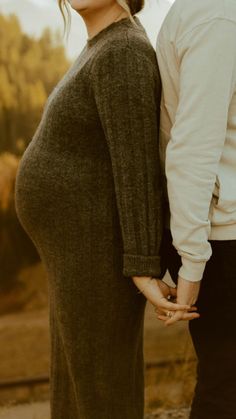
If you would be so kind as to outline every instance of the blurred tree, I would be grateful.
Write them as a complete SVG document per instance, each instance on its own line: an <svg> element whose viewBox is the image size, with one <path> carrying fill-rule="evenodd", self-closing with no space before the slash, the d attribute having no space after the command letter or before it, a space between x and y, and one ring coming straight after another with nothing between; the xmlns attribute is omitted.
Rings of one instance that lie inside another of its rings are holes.
<svg viewBox="0 0 236 419"><path fill-rule="evenodd" d="M18 221L15 211L14 196L15 178L19 160L21 156L32 137L40 120L45 102L52 89L56 85L68 68L70 64L66 56L64 48L60 43L58 33L52 33L49 29L45 29L40 39L36 39L23 33L16 15L5 16L0 14L0 140L0 290L12 289L16 284L17 273L24 267L32 264L40 259L32 243Z"/></svg>
<svg viewBox="0 0 236 419"><path fill-rule="evenodd" d="M18 19L15 15L5 16L0 14L0 37L1 41L0 46L0 153L4 151L8 151L18 155L21 155L31 139L42 114L43 107L47 97L65 72L70 64L66 56L64 48L61 44L58 33L52 33L50 29L46 28L43 33L40 39L36 39L27 35L22 32Z"/></svg>

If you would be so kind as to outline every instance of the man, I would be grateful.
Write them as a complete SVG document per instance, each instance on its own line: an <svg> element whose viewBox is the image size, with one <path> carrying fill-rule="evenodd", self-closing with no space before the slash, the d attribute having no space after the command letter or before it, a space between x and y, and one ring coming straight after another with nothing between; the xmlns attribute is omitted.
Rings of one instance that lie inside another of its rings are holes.
<svg viewBox="0 0 236 419"><path fill-rule="evenodd" d="M176 0L162 26L157 43L157 54L163 85L161 112L161 158L166 175L170 212L170 226L168 215L166 222L172 233L166 233L164 245L165 258L170 272L177 283L177 302L181 304L196 304L201 317L191 321L189 327L198 358L197 381L190 419L236 419L236 314L234 301L236 293L236 0ZM177 310L170 319L165 315L158 316L167 324L172 324L183 318L183 312Z"/></svg>

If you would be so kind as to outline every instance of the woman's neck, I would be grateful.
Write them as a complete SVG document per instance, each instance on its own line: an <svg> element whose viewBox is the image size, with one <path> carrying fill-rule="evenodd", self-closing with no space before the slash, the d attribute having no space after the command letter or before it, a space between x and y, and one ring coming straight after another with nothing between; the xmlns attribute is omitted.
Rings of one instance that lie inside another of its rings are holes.
<svg viewBox="0 0 236 419"><path fill-rule="evenodd" d="M98 10L94 13L93 14L83 15L82 17L86 25L87 30L89 38L90 39L94 37L96 35L102 30L114 22L118 21L126 17L128 17L128 13L121 7L118 4L108 10L104 11L105 10Z"/></svg>

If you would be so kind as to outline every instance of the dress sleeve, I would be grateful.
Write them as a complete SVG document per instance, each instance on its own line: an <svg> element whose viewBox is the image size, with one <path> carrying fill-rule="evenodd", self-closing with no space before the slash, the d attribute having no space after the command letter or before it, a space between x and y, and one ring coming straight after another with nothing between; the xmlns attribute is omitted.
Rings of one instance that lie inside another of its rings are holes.
<svg viewBox="0 0 236 419"><path fill-rule="evenodd" d="M158 144L160 85L158 69L149 58L136 52L129 47L116 48L112 46L100 55L94 64L91 74L91 81L98 112L105 135L110 155L114 181L117 205L123 240L123 276L160 276L161 272L160 263L160 244L162 236L163 221Z"/></svg>

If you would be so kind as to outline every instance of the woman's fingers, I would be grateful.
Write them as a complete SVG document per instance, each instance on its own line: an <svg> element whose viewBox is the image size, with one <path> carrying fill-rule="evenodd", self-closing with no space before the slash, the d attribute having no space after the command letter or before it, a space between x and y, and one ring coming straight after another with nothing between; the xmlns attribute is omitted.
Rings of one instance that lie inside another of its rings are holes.
<svg viewBox="0 0 236 419"><path fill-rule="evenodd" d="M160 309L162 308L157 307L156 306L154 310L156 314L166 316L166 320L170 317L166 315L171 312L169 311L171 310ZM186 314L190 313L190 316L193 312L194 314L197 310L197 307L191 307L190 309L183 313L187 313ZM182 319L186 320L187 318L185 314L184 314L184 318ZM172 313L174 314L173 310Z"/></svg>
<svg viewBox="0 0 236 419"><path fill-rule="evenodd" d="M185 304L181 304L169 302L169 301L163 298L164 299L161 299L159 304L158 305L159 308L164 309L170 311L187 310L188 310L192 307L190 306Z"/></svg>
<svg viewBox="0 0 236 419"><path fill-rule="evenodd" d="M161 315L165 315L169 312L172 312L181 311L181 313L185 312L190 313L195 312L197 309L197 307L190 307L186 305L182 305L174 303L172 303L167 300L163 298L162 300L161 298L161 303L156 306L155 307L155 311L156 313Z"/></svg>
<svg viewBox="0 0 236 419"><path fill-rule="evenodd" d="M196 312L194 315L190 315L181 317L182 316L176 317L177 316L171 318L167 316L162 314L158 314L157 318L165 323L166 326L170 326L179 321L190 321L196 319L200 317L198 313L197 315Z"/></svg>
<svg viewBox="0 0 236 419"><path fill-rule="evenodd" d="M181 320L188 321L199 318L200 316L200 314L198 313L188 313L186 312L184 313L180 311L178 311L174 313L172 317L167 317L166 322L165 321L166 326L168 326L172 325L177 322Z"/></svg>
<svg viewBox="0 0 236 419"><path fill-rule="evenodd" d="M157 315L161 315L166 316L167 311L166 310L162 310L158 308L154 308L156 309L154 310Z"/></svg>
<svg viewBox="0 0 236 419"><path fill-rule="evenodd" d="M168 317L164 315L160 314L157 316L159 320L166 321L168 320Z"/></svg>

